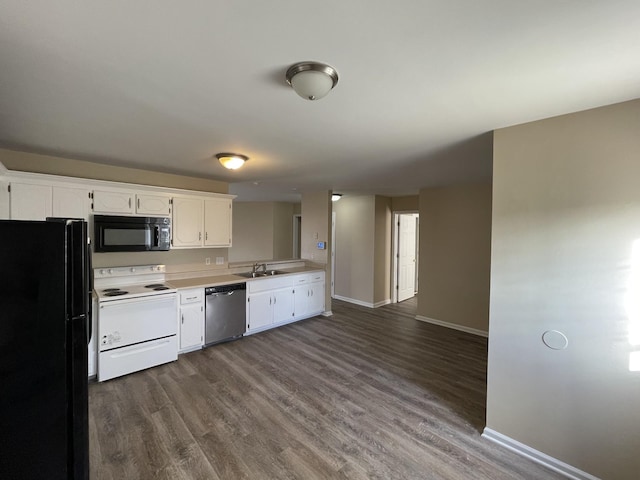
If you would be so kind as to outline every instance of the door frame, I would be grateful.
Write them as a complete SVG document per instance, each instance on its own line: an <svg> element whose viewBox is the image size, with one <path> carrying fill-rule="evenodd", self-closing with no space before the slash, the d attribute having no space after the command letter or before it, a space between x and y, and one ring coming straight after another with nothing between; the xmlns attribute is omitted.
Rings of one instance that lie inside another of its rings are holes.
<svg viewBox="0 0 640 480"><path fill-rule="evenodd" d="M301 220L302 214L294 214L292 219L293 225L293 248L292 257L295 259L300 259L301 257L300 240L299 242L301 225Z"/></svg>
<svg viewBox="0 0 640 480"><path fill-rule="evenodd" d="M416 292L418 287L419 245L419 211L393 211L392 236L392 266L391 270L392 274L392 288L391 303L398 303L398 288L399 264L398 260L399 246L399 237L400 231L399 226L400 216L407 214L415 214L418 222L416 230L416 273L415 286Z"/></svg>

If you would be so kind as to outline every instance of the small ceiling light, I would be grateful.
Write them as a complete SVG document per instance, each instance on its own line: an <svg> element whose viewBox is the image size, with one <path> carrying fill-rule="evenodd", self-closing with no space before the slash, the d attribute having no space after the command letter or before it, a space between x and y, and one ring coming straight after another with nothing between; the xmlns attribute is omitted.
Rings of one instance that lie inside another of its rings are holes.
<svg viewBox="0 0 640 480"><path fill-rule="evenodd" d="M234 170L239 168L250 158L244 155L231 153L220 153L215 155L221 164L228 169Z"/></svg>
<svg viewBox="0 0 640 480"><path fill-rule="evenodd" d="M326 64L315 62L301 62L293 65L286 71L286 80L292 87L297 94L303 98L310 100L317 100L328 94L338 81L338 73L334 68Z"/></svg>
<svg viewBox="0 0 640 480"><path fill-rule="evenodd" d="M342 196L342 194L337 193L333 193L331 199L334 202L340 200Z"/></svg>

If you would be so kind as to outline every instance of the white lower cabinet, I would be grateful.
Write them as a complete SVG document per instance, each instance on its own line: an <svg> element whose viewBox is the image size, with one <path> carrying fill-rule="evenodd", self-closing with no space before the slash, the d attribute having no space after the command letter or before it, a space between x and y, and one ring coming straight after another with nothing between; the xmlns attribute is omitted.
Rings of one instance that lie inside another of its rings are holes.
<svg viewBox="0 0 640 480"><path fill-rule="evenodd" d="M204 310L204 288L197 288L195 289L182 290L179 292L180 300L179 323L180 340L179 341L179 352L183 353L201 348L203 344L204 326L205 313Z"/></svg>
<svg viewBox="0 0 640 480"><path fill-rule="evenodd" d="M307 274L258 279L247 282L247 335L322 313L324 309L324 272L315 272Z"/></svg>
<svg viewBox="0 0 640 480"><path fill-rule="evenodd" d="M294 315L296 319L304 318L324 312L324 304L325 286L324 282L325 276L324 272L314 272L311 273L294 276Z"/></svg>

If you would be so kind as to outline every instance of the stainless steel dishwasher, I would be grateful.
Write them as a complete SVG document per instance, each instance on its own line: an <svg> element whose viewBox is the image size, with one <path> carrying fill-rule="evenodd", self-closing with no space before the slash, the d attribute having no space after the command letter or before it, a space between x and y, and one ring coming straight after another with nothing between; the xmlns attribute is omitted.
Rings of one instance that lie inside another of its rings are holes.
<svg viewBox="0 0 640 480"><path fill-rule="evenodd" d="M205 288L205 344L206 346L242 337L246 330L246 283L236 284Z"/></svg>

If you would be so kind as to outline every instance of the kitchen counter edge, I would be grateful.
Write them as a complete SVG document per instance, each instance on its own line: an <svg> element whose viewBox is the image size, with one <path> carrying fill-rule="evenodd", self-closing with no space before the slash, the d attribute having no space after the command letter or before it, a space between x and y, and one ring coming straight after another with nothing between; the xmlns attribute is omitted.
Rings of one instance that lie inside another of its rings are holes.
<svg viewBox="0 0 640 480"><path fill-rule="evenodd" d="M272 277L272 276L253 278L248 279L238 275L232 274L228 274L204 277L197 277L172 280L165 282L169 285L179 290L193 288L201 288L226 285L238 283L245 283L263 280L269 278L278 278L296 274L316 272L325 270L320 268L306 267L300 267L284 270L287 272Z"/></svg>

